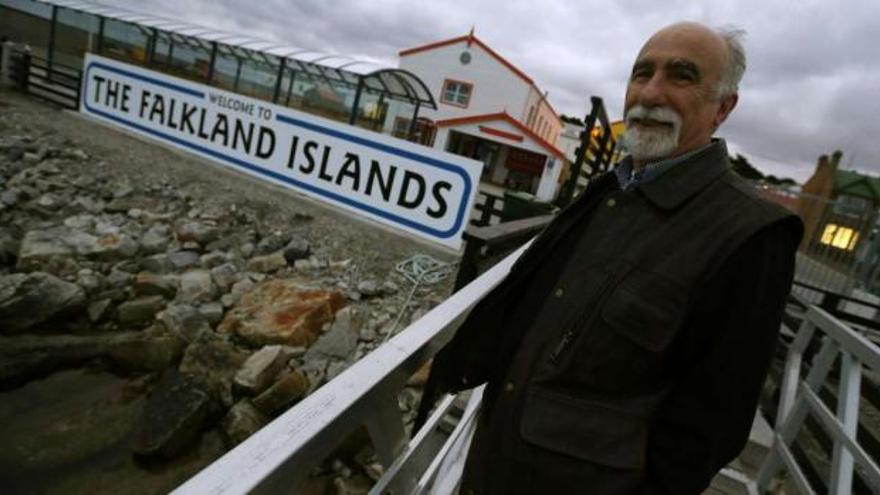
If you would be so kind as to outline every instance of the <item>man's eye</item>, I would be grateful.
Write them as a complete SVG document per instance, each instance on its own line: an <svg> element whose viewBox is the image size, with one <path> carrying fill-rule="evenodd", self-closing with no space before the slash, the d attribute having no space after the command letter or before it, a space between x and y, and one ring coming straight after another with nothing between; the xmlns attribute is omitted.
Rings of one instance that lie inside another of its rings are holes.
<svg viewBox="0 0 880 495"><path fill-rule="evenodd" d="M633 71L631 78L633 80L643 80L649 78L650 78L651 74L650 71L646 70L635 70L637 71Z"/></svg>
<svg viewBox="0 0 880 495"><path fill-rule="evenodd" d="M677 71L673 73L673 77L677 80L684 82L696 82L697 78L695 74L690 71Z"/></svg>

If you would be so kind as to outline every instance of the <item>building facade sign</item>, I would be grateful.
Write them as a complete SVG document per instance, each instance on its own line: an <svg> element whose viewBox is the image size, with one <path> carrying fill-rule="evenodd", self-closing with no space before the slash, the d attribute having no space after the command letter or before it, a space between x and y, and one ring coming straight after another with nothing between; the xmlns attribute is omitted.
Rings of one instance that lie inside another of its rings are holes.
<svg viewBox="0 0 880 495"><path fill-rule="evenodd" d="M291 109L87 53L79 110L104 121L200 155L229 167L287 187L319 200L454 249L460 249L462 233L467 225L482 166L480 162L314 116Z"/></svg>

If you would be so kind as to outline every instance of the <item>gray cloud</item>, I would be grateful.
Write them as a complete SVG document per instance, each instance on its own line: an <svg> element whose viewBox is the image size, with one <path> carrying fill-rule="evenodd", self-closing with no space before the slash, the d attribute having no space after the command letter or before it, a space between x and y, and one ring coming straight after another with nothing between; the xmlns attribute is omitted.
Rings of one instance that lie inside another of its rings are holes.
<svg viewBox="0 0 880 495"><path fill-rule="evenodd" d="M876 55L880 2L804 0L797 2L774 2L751 0L724 2L625 0L618 2L531 1L513 0L418 2L399 0L296 0L269 0L261 2L155 0L147 9L153 13L217 28L241 32L316 50L396 64L397 54L402 49L465 34L475 25L477 36L535 79L559 112L583 117L591 95L602 95L613 119L621 115L626 78L633 59L644 40L659 27L680 20L694 20L713 25L733 24L748 30L749 67L742 85L739 106L718 134L728 138L732 150L742 153L767 172L803 180L810 174L817 155L842 148L846 166L880 174L880 149L872 142L880 133L877 81L880 76L880 59ZM114 4L142 11L147 10L142 1L118 0Z"/></svg>

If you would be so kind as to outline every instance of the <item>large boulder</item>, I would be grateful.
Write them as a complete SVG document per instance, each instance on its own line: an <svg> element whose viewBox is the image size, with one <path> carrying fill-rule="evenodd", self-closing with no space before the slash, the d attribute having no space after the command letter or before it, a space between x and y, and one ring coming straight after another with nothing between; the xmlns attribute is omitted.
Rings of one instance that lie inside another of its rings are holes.
<svg viewBox="0 0 880 495"><path fill-rule="evenodd" d="M78 286L60 279L50 274L41 272L18 273L0 277L0 331L22 331L60 315L66 314L85 306L85 292Z"/></svg>
<svg viewBox="0 0 880 495"><path fill-rule="evenodd" d="M342 293L332 290L302 288L295 281L275 279L259 283L241 297L235 307L228 311L218 330L222 332L230 332L255 345L276 344L284 344L294 346L309 346L318 338L324 325L333 320L335 314L346 303Z"/></svg>
<svg viewBox="0 0 880 495"><path fill-rule="evenodd" d="M170 458L176 455L198 437L211 409L210 396L195 379L171 370L164 375L149 396L132 442L132 451L139 456Z"/></svg>
<svg viewBox="0 0 880 495"><path fill-rule="evenodd" d="M79 336L70 335L35 336L28 335L0 338L0 389L10 388L60 369L76 367L96 358L106 359L112 365L127 371L159 371L174 363L181 355L183 347L181 341L165 333L141 332L124 332L112 334Z"/></svg>
<svg viewBox="0 0 880 495"><path fill-rule="evenodd" d="M100 261L115 261L129 259L138 252L138 244L129 236L118 233L106 233L98 236L79 230L63 226L42 230L34 230L25 233L19 248L17 271L32 271L44 269L48 266L57 266L66 259L76 256L83 256Z"/></svg>

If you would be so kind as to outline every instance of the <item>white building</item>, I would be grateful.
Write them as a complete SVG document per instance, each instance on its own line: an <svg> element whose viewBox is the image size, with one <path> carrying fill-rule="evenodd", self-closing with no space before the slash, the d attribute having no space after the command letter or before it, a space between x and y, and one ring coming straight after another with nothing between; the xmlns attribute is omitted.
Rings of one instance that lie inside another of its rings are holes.
<svg viewBox="0 0 880 495"><path fill-rule="evenodd" d="M437 101L438 110L422 110L416 128L419 141L434 147L480 160L484 163L483 181L504 187L528 191L545 200L555 198L565 154L555 145L563 126L560 118L531 78L471 33L467 35L401 51L399 68L414 74L423 81ZM407 123L399 122L390 125L402 127Z"/></svg>

